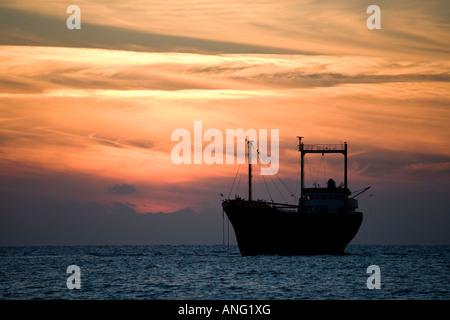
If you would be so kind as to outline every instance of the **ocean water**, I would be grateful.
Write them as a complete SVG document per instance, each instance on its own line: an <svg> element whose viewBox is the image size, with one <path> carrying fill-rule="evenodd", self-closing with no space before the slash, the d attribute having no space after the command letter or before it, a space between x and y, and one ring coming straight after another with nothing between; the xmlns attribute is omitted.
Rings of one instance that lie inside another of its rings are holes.
<svg viewBox="0 0 450 320"><path fill-rule="evenodd" d="M294 256L266 256L244 257L240 256L237 246L201 245L197 246L53 246L31 247L0 247L0 300L56 299L111 300L125 299L130 300L339 300L381 300L385 299L416 300L450 300L450 246L399 246L353 245L348 246L344 255ZM80 271L79 277L73 281L75 274L67 273L67 268L72 265L78 266ZM379 273L368 273L368 268L371 264L379 267ZM368 277L371 284L380 283L379 289L368 289ZM70 284L80 283L80 289L69 289Z"/></svg>

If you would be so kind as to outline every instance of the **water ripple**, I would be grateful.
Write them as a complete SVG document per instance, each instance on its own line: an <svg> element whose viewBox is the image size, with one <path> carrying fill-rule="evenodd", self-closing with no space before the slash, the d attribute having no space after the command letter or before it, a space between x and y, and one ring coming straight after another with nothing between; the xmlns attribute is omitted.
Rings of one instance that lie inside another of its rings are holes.
<svg viewBox="0 0 450 320"><path fill-rule="evenodd" d="M368 246L354 245L348 247L347 254L338 256L272 256L240 257L237 246L232 246L228 249L223 246L115 246L43 247L0 247L0 299L215 299L280 299L284 300L317 299L411 299L450 300L449 286L450 282L450 246ZM65 284L69 276L66 272L67 267L74 264L81 268L81 290L69 290ZM367 269L368 265L379 265L381 272L381 289L369 290L366 283L368 276Z"/></svg>

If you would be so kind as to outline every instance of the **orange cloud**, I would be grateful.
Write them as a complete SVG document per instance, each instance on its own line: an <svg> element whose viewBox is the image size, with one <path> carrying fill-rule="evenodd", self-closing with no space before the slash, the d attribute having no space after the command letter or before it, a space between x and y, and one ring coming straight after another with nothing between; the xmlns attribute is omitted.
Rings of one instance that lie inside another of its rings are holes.
<svg viewBox="0 0 450 320"><path fill-rule="evenodd" d="M349 33L333 40L332 27L357 28L356 12L335 5L327 12L316 2L305 4L305 11L294 11L290 16L287 9L298 5L293 2L280 7L272 3L247 4L257 9L258 15L238 10L241 6L236 3L225 6L237 24L231 28L222 11L223 5L199 4L187 10L197 16L202 12L203 19L197 24L191 23L189 13L178 20L175 13L165 23L145 22L145 30L181 36L194 34L200 38L249 43L260 46L270 43L276 47L298 50L309 40L314 38L311 48L321 55L283 54L198 54L178 52L142 52L98 49L26 46L0 46L1 67L0 112L0 161L8 169L3 176L40 177L41 171L87 175L99 181L108 181L109 186L120 183L139 184L139 194L132 195L134 203L139 203L140 210L175 210L188 204L194 206L210 198L209 191L219 193L233 176L238 166L174 165L169 157L175 142L169 141L172 131L181 127L192 131L194 120L202 120L205 129L215 128L223 132L229 128L280 129L280 175L294 183L297 167L296 136L302 135L311 142L350 143L355 178L363 183L365 179L384 180L378 173L419 163L437 163L450 155L447 147L450 96L448 90L450 64L447 59L430 57L440 56L434 51L444 47L447 38L426 37L426 45L422 50L432 47L430 55L423 57L414 52L404 57L387 49L385 43L368 55L369 48L352 51L354 47L368 42L359 37L368 30L358 31L352 41ZM121 19L114 22L132 29L142 28L144 16L131 10L126 2L126 10L97 5L99 16L95 19L87 9L84 22L108 25L114 24L105 17L122 12ZM150 12L165 18L163 13L181 4L173 2ZM210 29L212 16L223 22L224 28ZM397 38L389 34L375 34L376 39L393 41ZM49 6L48 16L58 16L60 6ZM328 167L331 175L337 172L339 166L332 161ZM410 31L404 45L410 44L416 32ZM426 29L444 32L429 21ZM42 13L41 9L32 4L25 9ZM25 10L19 2L10 2L11 7ZM332 16L328 27L319 19ZM298 15L302 17L297 25L289 25ZM346 40L330 49L330 41L336 45L336 39ZM307 27L307 23L317 25L317 31ZM380 151L390 155L383 158L377 156ZM340 55L323 54L329 49ZM412 159L406 160L403 154L412 154ZM309 14L315 10L320 10L316 17ZM401 179L405 171L400 170L397 178ZM300 40L294 36L297 32L304 37ZM268 16L269 12L278 12L278 16ZM105 194L106 187L102 185L100 193ZM87 3L81 2L83 14ZM415 35L423 39L426 34ZM210 18L205 12L214 13Z"/></svg>

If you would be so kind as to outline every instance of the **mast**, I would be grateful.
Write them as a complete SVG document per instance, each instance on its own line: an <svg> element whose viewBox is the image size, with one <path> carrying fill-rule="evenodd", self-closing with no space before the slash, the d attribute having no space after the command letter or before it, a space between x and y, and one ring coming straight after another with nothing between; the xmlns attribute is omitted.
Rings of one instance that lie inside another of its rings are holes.
<svg viewBox="0 0 450 320"><path fill-rule="evenodd" d="M343 153L344 157L344 188L347 189L347 153L348 147L347 149L347 144L345 141L344 145L344 149Z"/></svg>
<svg viewBox="0 0 450 320"><path fill-rule="evenodd" d="M251 153L252 141L248 140L247 139L248 147L248 173L249 193L248 197L249 201L252 201L252 184L251 180L252 176L251 169L252 169L251 164Z"/></svg>
<svg viewBox="0 0 450 320"><path fill-rule="evenodd" d="M303 198L304 180L304 160L303 145L302 141L301 141L303 137L298 136L297 138L299 139L299 150L301 153L301 181L300 192L300 196L301 202Z"/></svg>

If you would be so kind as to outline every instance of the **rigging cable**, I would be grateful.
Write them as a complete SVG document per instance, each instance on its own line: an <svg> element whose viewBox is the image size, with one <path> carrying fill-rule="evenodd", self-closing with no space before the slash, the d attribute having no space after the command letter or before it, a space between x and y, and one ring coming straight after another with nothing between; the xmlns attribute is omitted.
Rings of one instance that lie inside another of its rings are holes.
<svg viewBox="0 0 450 320"><path fill-rule="evenodd" d="M237 171L237 172L235 176L231 187L230 190L228 197L229 199L231 195L231 193L232 193L235 182L240 170L241 165L240 163Z"/></svg>
<svg viewBox="0 0 450 320"><path fill-rule="evenodd" d="M291 196L295 196L294 195L293 193L283 180L278 176L280 175L276 175L276 176L287 190L290 194Z"/></svg>
<svg viewBox="0 0 450 320"><path fill-rule="evenodd" d="M239 175L238 181L236 189L236 196L237 196L239 191L240 183L243 173L241 172ZM240 165L240 169L242 167L244 167ZM242 170L243 172L243 169Z"/></svg>
<svg viewBox="0 0 450 320"><path fill-rule="evenodd" d="M227 244L228 248L228 255L230 252L230 242L229 231L230 227L229 229L230 222L228 218L228 225L227 229L228 227L227 236L228 246Z"/></svg>
<svg viewBox="0 0 450 320"><path fill-rule="evenodd" d="M264 176L265 175L261 175L263 179L265 186L270 198L272 203L274 202L274 201L271 195L268 185ZM258 160L258 165L260 170L261 170L261 166L262 167L260 162ZM258 148L257 153L259 157L261 156L259 150Z"/></svg>
<svg viewBox="0 0 450 320"><path fill-rule="evenodd" d="M264 176L263 174L262 176L265 186L270 198L272 203L274 202L270 192Z"/></svg>
<svg viewBox="0 0 450 320"><path fill-rule="evenodd" d="M269 177L272 179L272 182L275 187L283 200L287 205L288 203L283 196L283 195L277 186L277 185L273 180L272 176Z"/></svg>
<svg viewBox="0 0 450 320"><path fill-rule="evenodd" d="M319 176L321 172L322 166L324 166L324 157L322 154L322 158L319 164L319 167L317 171L316 176L315 183L317 187L317 184L320 188L320 184L318 182Z"/></svg>
<svg viewBox="0 0 450 320"><path fill-rule="evenodd" d="M274 174L286 189L290 194L290 195L295 197L295 196L292 191L286 184L279 176L278 174ZM270 175L271 178L273 183L283 199L286 204L288 204L288 203L284 197L274 181L273 180L272 175ZM264 176L262 175L267 190L272 201L273 203L273 200L267 186ZM257 150L258 155L261 156L259 150ZM261 165L259 161L258 164L261 169ZM266 163L269 161L265 161Z"/></svg>
<svg viewBox="0 0 450 320"><path fill-rule="evenodd" d="M224 208L222 211L222 225L223 241L223 246L225 246L225 225L224 221L225 223L224 216Z"/></svg>
<svg viewBox="0 0 450 320"><path fill-rule="evenodd" d="M299 158L300 158L298 162L297 175L295 187L295 197L297 198L300 196L298 195L297 195L299 187L300 179L300 173L301 157L301 153L298 154L300 155Z"/></svg>
<svg viewBox="0 0 450 320"><path fill-rule="evenodd" d="M306 157L306 154L304 158L309 171L310 177L313 178L313 175L310 163L307 161L308 157ZM314 183L316 184L317 182L317 177Z"/></svg>

